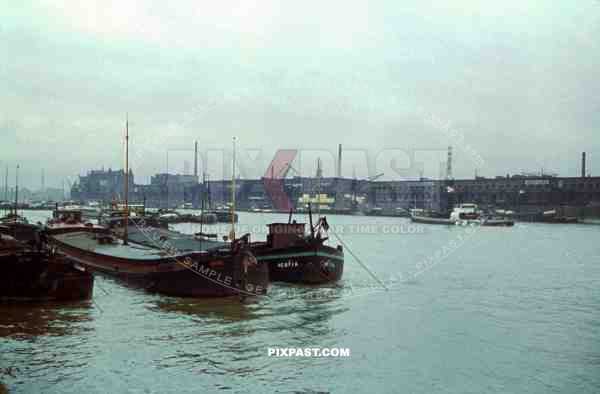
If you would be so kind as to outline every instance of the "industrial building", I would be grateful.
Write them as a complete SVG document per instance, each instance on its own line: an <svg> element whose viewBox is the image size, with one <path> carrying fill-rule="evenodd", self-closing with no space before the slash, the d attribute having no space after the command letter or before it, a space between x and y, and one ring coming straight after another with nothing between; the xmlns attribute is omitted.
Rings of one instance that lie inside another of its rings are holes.
<svg viewBox="0 0 600 394"><path fill-rule="evenodd" d="M509 175L490 178L452 179L452 151L449 147L445 178L435 179L424 178L394 181L378 180L381 174L367 179L343 178L339 167L336 177L287 177L280 180L269 178L236 180L236 200L238 209L276 209L265 187L267 182L281 182L289 200L296 209L305 209L309 201L324 211L344 213L377 211L382 214L391 213L412 208L420 208L443 212L448 211L455 203L474 202L487 209L500 209L511 210L526 215L557 208L586 210L595 216L600 208L600 177L593 177L587 174L585 153L582 154L581 177L560 177L546 174L532 175ZM203 202L210 207L225 206L231 199L231 180L204 180L199 183L197 163L194 163L194 175L161 173L153 176L149 185L135 185L133 172L129 176L130 200L146 201L149 207L178 207L186 204L199 209ZM123 170L110 170L92 170L73 186L71 193L73 199L83 201L110 201L123 195ZM341 163L342 149L339 145L338 167Z"/></svg>

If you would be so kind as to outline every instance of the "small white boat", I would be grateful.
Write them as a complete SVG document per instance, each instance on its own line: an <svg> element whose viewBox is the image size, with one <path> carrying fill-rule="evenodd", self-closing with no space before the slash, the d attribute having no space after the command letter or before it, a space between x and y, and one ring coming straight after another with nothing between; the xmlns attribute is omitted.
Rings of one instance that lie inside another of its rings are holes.
<svg viewBox="0 0 600 394"><path fill-rule="evenodd" d="M450 215L450 218L440 218L423 216L423 210L413 210L413 214L411 216L411 221L418 223L429 224L460 225L465 226L470 224L474 224L484 226L513 226L515 221L504 218L488 218L484 216L482 211L478 208L477 204L469 203L464 203L454 207Z"/></svg>

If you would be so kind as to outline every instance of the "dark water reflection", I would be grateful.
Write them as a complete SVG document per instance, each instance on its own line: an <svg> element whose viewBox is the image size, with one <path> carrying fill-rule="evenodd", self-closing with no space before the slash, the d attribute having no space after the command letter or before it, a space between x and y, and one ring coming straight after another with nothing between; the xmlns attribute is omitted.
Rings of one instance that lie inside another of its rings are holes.
<svg viewBox="0 0 600 394"><path fill-rule="evenodd" d="M86 325L92 318L91 311L94 307L90 301L85 301L78 303L70 303L16 304L0 303L0 337L7 338L21 339L25 340L30 339L34 339L39 336L56 336L82 334L82 332L91 330L90 325Z"/></svg>
<svg viewBox="0 0 600 394"><path fill-rule="evenodd" d="M93 307L90 301L73 304L32 304L16 305L0 304L0 341L2 348L0 379L9 378L13 381L13 389L39 378L49 385L66 380L77 380L82 378L82 371L86 369L94 355L94 351L89 342L89 337L93 335ZM50 376L48 371L54 371Z"/></svg>
<svg viewBox="0 0 600 394"><path fill-rule="evenodd" d="M260 304L260 300L249 299L245 302L241 302L232 296L228 298L202 299L192 298L160 298L151 302L146 306L151 310L168 313L188 315L189 316L203 322L228 323L252 319L257 317L254 312L256 304Z"/></svg>
<svg viewBox="0 0 600 394"><path fill-rule="evenodd" d="M291 300L285 303L263 298L241 303L236 298L203 300L192 299L160 298L147 304L147 308L160 314L161 319L176 320L177 332L152 337L151 341L157 344L163 343L173 348L174 352L157 360L157 368L188 368L196 373L220 375L232 374L239 376L246 374L259 375L266 372L274 359L265 358L267 348L277 346L296 347L329 342L339 338L333 328L328 325L328 320L348 310L347 306L339 305L339 301L334 299L317 303L303 300Z"/></svg>

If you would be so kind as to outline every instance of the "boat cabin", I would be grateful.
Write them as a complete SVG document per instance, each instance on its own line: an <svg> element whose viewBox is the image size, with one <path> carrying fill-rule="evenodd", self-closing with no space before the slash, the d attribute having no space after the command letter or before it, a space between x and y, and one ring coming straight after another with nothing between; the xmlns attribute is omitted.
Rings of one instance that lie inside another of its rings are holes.
<svg viewBox="0 0 600 394"><path fill-rule="evenodd" d="M481 214L481 212L477 204L471 203L462 203L455 207L454 208L451 214L451 219L456 220L462 219L463 220L477 219Z"/></svg>
<svg viewBox="0 0 600 394"><path fill-rule="evenodd" d="M470 214L478 212L478 208L477 204L471 203L463 203L458 205L459 206L454 209L460 210L461 214L462 213Z"/></svg>
<svg viewBox="0 0 600 394"><path fill-rule="evenodd" d="M139 203L128 203L127 207L128 213L129 211L130 216L145 216L146 214L146 209L145 204ZM126 206L125 207L125 204L118 203L120 204L116 204L116 207L112 210L121 212L121 215L124 215Z"/></svg>
<svg viewBox="0 0 600 394"><path fill-rule="evenodd" d="M267 237L267 242L271 248L282 248L290 246L296 243L297 241L305 236L305 223L272 223L268 225L269 231Z"/></svg>
<svg viewBox="0 0 600 394"><path fill-rule="evenodd" d="M53 222L59 222L67 224L73 224L82 223L82 211L78 209L58 209L53 212Z"/></svg>
<svg viewBox="0 0 600 394"><path fill-rule="evenodd" d="M22 242L26 242L33 246L34 244L39 246L40 240L39 232L41 223L35 224L31 223L30 224L26 218L16 214L12 213L0 219L0 234L9 235Z"/></svg>

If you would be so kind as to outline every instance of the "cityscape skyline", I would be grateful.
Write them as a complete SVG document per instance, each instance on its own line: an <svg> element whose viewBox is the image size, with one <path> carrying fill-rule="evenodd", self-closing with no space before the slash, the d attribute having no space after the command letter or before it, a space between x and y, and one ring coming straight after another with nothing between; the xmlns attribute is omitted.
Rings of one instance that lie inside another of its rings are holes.
<svg viewBox="0 0 600 394"><path fill-rule="evenodd" d="M364 170L358 173L356 163L350 162L344 157L341 167L342 178L351 178L355 176L360 179L365 179L380 174L382 179L387 181L418 178L441 179L445 178L447 162L441 159L439 153L448 152L439 149L430 151L438 154L437 161L424 167L424 163L411 163L408 157L409 168L405 167L396 171L390 167L386 173L372 166L359 166ZM76 174L72 174L62 178L53 176L50 170L50 177L46 168L35 168L39 172L37 181L31 174L32 169L24 168L21 164L19 170L20 186L34 191L43 190L43 185L49 188L70 188L79 177L86 175L90 171L110 169L117 171L124 167L116 162L114 167L103 165L96 168L83 169ZM552 168L537 168L521 169L515 172L491 173L484 168L475 167L471 175L465 174L452 177L458 179L469 179L477 177L485 177L492 178L500 176L515 175L577 177L581 176L581 156L583 152L579 152L579 157L575 161L578 167L567 173L561 173ZM148 185L152 176L163 173L189 175L194 162L194 150L178 149L177 153L186 152L192 156L187 159L171 162L170 168L160 169L155 173L147 175L147 171L134 172L139 184ZM255 150L248 149L246 158L238 161L236 172L238 179L259 179L268 175L269 167L262 169L244 167L241 163L251 163ZM211 171L203 167L204 159L200 153L198 159L198 177L200 181L204 172L209 178L218 179L229 179L231 168L227 160L220 159L221 168ZM9 188L14 187L16 163L13 168L4 164L1 168L0 190L4 190L6 178L5 174L7 170ZM292 162L291 171L292 176L315 177L317 160L313 160L309 163L311 171L299 172L295 166L300 156ZM334 177L338 176L337 158L333 157L332 166L322 166L323 177ZM591 152L586 152L586 176L594 176L593 169L593 156ZM360 150L344 150L344 155L348 152L360 152ZM227 157L228 152L215 150ZM439 172L432 171L436 164ZM340 153L331 151L330 156ZM363 165L367 159L362 157ZM325 150L316 150L320 152L328 152ZM312 154L313 158L321 158ZM422 170L428 168L427 173Z"/></svg>

